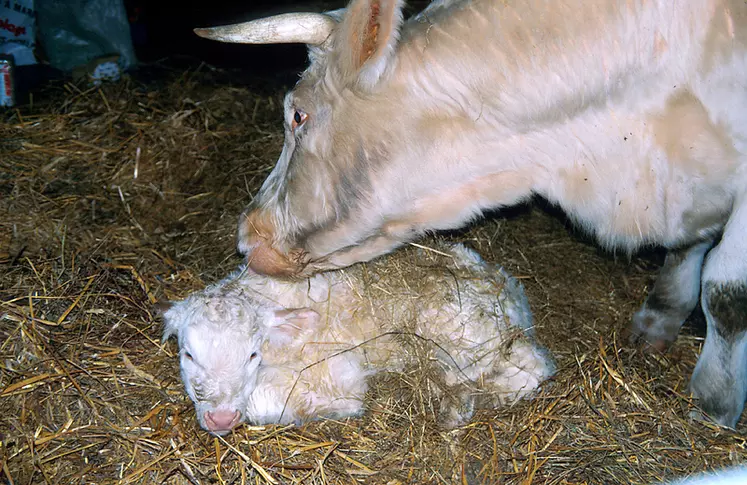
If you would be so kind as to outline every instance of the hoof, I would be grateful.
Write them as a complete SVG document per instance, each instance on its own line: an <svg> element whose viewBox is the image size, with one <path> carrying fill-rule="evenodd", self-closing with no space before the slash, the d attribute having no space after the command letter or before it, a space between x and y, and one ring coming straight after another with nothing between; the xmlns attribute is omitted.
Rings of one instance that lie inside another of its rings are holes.
<svg viewBox="0 0 747 485"><path fill-rule="evenodd" d="M676 339L681 322L677 321L666 314L662 314L644 308L636 313L633 317L631 325L628 330L628 338L631 344L638 347L647 352L655 351L661 353L667 351L672 345Z"/></svg>
<svg viewBox="0 0 747 485"><path fill-rule="evenodd" d="M660 338L650 338L643 334L630 331L628 333L628 340L631 345L638 348L644 352L649 353L653 352L664 353L670 349L674 342L672 340Z"/></svg>

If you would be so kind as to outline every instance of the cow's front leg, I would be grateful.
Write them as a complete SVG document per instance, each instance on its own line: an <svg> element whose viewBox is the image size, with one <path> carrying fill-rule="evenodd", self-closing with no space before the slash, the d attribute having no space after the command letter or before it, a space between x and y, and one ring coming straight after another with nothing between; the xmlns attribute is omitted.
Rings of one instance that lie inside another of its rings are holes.
<svg viewBox="0 0 747 485"><path fill-rule="evenodd" d="M708 255L703 271L701 301L707 323L707 336L690 383L690 389L698 405L711 419L724 426L735 427L742 413L747 395L747 201L742 201L728 221L721 241Z"/></svg>
<svg viewBox="0 0 747 485"><path fill-rule="evenodd" d="M700 293L701 271L705 255L714 242L710 240L682 249L668 251L664 264L651 291L643 305L633 316L631 337L634 341L639 339L654 348L661 351L668 347L676 338L683 323L698 303L698 297Z"/></svg>

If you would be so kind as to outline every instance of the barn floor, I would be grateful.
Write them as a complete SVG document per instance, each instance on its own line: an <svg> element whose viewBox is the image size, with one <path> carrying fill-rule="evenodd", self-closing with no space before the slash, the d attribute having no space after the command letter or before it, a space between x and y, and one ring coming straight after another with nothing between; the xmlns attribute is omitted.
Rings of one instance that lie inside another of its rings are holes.
<svg viewBox="0 0 747 485"><path fill-rule="evenodd" d="M489 484L644 484L745 461L744 422L737 433L686 419L690 408L686 387L702 343L697 323L665 354L644 353L631 347L622 335L652 282L663 256L655 251L630 258L602 252L542 202L502 213L447 238L469 242L488 259L502 264L525 284L536 319L539 338L553 353L561 369L536 398L505 409L480 411L469 425L449 433L438 429L428 398L407 374L378 378L370 395L370 411L361 419L316 422L300 427L242 426L222 440L200 430L179 378L175 341L160 344L161 323L152 306L156 300L177 299L225 275L241 261L234 250L236 218L273 165L281 147L281 88L231 82L226 73L204 67L185 71L161 68L149 80L128 78L118 84L94 90L70 84L53 85L30 105L0 116L0 482L12 484L176 484L355 483L378 484L432 483Z"/></svg>

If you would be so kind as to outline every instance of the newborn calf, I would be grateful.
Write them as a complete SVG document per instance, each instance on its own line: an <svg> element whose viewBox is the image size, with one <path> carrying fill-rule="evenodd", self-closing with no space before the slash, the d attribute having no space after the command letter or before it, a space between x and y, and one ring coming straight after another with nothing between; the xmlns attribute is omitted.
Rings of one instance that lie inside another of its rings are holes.
<svg viewBox="0 0 747 485"><path fill-rule="evenodd" d="M178 336L182 381L195 406L200 426L213 433L222 435L244 420L255 424L303 422L318 417L347 417L361 414L369 376L384 371L399 371L415 364L437 377L441 397L440 422L452 428L471 418L476 405L493 406L516 400L533 391L554 372L554 364L546 351L534 341L532 318L522 286L499 267L486 263L474 252L461 245L443 246L437 251L407 250L379 261L291 281L273 279L242 268L220 282L171 305L165 313L164 341L174 334Z"/></svg>

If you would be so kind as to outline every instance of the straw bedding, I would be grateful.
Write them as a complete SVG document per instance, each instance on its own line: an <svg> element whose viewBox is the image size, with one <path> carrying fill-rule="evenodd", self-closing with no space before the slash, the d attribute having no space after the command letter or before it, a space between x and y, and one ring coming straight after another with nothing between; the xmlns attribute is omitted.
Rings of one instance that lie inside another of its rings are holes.
<svg viewBox="0 0 747 485"><path fill-rule="evenodd" d="M259 88L253 83L232 83L229 73L203 67L183 72L160 68L148 83L131 78L101 89L69 84L52 86L31 105L0 116L0 482L18 484L166 484L369 483L644 484L745 461L744 424L735 432L688 420L687 383L703 341L698 329L686 331L666 354L642 353L622 336L661 263L661 253L645 253L629 259L601 252L542 202L494 216L466 230L440 237L468 243L489 260L502 265L525 285L535 317L539 341L550 349L560 366L557 375L536 398L504 408L480 411L470 424L451 432L436 427L437 408L427 375L416 370L377 377L368 398L366 415L360 419L318 421L302 426L242 426L224 438L213 438L197 426L192 405L180 385L174 341L160 345L161 323L152 306L158 300L177 299L224 276L240 262L234 251L236 218L274 164L282 145L281 100L286 87Z"/></svg>

